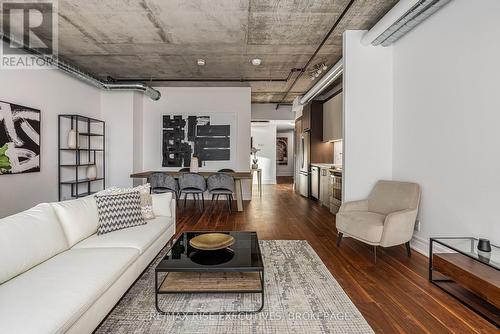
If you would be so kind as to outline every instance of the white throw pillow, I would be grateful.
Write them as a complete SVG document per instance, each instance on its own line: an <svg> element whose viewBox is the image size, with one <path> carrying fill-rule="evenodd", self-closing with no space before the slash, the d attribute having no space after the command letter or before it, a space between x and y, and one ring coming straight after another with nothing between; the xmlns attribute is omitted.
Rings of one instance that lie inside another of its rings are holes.
<svg viewBox="0 0 500 334"><path fill-rule="evenodd" d="M88 196L86 197L77 199L54 203L51 204L61 223L70 247L91 235L96 233L99 224L96 203L94 196Z"/></svg>
<svg viewBox="0 0 500 334"><path fill-rule="evenodd" d="M161 216L172 217L171 206L172 197L172 193L168 193L156 194L152 194L151 197L152 197L153 211L155 216Z"/></svg>

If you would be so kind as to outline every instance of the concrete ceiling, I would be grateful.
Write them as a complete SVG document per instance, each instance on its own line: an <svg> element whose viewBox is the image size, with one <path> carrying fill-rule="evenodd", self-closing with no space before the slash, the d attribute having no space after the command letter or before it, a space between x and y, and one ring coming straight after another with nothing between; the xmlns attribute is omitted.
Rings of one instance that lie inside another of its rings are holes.
<svg viewBox="0 0 500 334"><path fill-rule="evenodd" d="M252 102L280 102L299 72L289 73L294 68L303 68L350 0L105 0L59 0L59 55L69 62L94 75L102 78L156 80L153 84L159 86L172 84L171 80L242 80L252 86ZM342 33L347 29L370 29L398 0L357 0L312 61L311 66L322 62L330 66L342 57ZM311 81L306 71L283 101L291 102L294 97L305 92L316 81ZM251 58L262 58L262 64L257 67L250 65ZM198 58L206 59L206 64L203 68L195 65Z"/></svg>

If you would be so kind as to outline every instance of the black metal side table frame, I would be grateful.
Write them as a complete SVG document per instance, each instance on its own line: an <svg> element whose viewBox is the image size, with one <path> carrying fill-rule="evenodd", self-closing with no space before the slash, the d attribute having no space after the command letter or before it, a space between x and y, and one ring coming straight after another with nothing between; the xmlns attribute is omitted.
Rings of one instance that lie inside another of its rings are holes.
<svg viewBox="0 0 500 334"><path fill-rule="evenodd" d="M430 282L448 294L452 296L462 303L462 304L479 314L495 326L499 327L498 323L470 305L464 300L459 297L455 295L439 284L439 283L454 282L454 280L450 279L435 279L433 276L433 243L436 243L454 251L477 261L473 256L468 255L463 251L456 248L439 240L458 240L462 239L466 240L470 239L471 245L471 254L474 249L474 241L477 239L470 237L439 237L437 238L430 238L429 247L429 266L428 270L429 276L428 278ZM478 262L494 269L499 270L491 264L480 261Z"/></svg>

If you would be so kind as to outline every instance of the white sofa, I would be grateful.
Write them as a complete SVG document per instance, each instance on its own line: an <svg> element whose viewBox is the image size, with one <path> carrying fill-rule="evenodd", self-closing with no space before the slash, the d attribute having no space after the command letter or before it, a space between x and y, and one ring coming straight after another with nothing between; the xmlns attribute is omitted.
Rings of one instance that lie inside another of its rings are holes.
<svg viewBox="0 0 500 334"><path fill-rule="evenodd" d="M143 225L120 230L97 236L98 217L95 200L92 196L64 202L40 204L24 212L0 219L0 333L91 333L99 324L175 233L175 201L169 193L153 195L153 208L156 218Z"/></svg>

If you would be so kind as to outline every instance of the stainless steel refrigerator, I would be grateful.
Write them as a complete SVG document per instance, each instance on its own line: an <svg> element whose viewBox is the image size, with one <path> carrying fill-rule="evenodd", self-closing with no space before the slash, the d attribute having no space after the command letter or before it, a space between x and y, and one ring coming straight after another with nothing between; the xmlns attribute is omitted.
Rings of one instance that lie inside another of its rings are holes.
<svg viewBox="0 0 500 334"><path fill-rule="evenodd" d="M300 137L299 149L299 153L298 157L300 162L299 179L298 186L299 184L299 192L302 196L309 197L310 195L310 135L310 131L304 131Z"/></svg>

